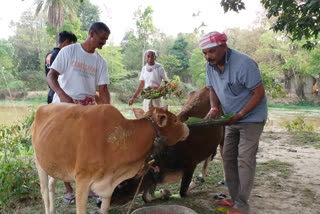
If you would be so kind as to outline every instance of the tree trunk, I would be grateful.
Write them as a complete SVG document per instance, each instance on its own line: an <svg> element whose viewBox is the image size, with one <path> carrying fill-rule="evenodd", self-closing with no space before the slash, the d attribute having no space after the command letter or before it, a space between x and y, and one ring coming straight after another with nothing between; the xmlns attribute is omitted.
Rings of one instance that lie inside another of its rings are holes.
<svg viewBox="0 0 320 214"><path fill-rule="evenodd" d="M56 30L56 46L58 46L59 42L59 28L57 25Z"/></svg>

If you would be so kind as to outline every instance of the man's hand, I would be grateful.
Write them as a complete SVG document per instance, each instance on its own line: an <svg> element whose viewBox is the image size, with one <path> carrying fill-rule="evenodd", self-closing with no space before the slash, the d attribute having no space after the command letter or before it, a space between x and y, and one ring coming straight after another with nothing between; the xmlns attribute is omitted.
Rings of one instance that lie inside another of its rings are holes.
<svg viewBox="0 0 320 214"><path fill-rule="evenodd" d="M130 107L133 103L134 103L135 99L133 96L129 101L128 103Z"/></svg>
<svg viewBox="0 0 320 214"><path fill-rule="evenodd" d="M69 103L73 103L73 99L71 97L64 93L65 94L59 95L60 101L61 102Z"/></svg>
<svg viewBox="0 0 320 214"><path fill-rule="evenodd" d="M240 112L234 115L231 119L229 123L229 125L235 124L236 122L242 119L244 115L243 114L241 111Z"/></svg>
<svg viewBox="0 0 320 214"><path fill-rule="evenodd" d="M218 117L219 115L219 109L217 108L211 108L207 115L206 114L205 119L209 119Z"/></svg>

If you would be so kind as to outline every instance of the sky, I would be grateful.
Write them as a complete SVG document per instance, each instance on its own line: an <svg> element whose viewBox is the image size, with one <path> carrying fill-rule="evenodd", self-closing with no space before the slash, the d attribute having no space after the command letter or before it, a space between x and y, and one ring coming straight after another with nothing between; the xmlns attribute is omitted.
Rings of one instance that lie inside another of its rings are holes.
<svg viewBox="0 0 320 214"><path fill-rule="evenodd" d="M223 9L220 5L220 0L190 0L186 1L180 0L90 0L92 4L96 5L101 12L100 19L108 25L111 30L110 38L115 44L119 44L126 32L131 29L135 29L134 13L139 7L143 10L150 5L154 11L153 16L153 23L156 28L168 35L175 36L180 32L185 33L191 33L195 27L199 26L203 22L208 26L203 28L205 32L218 31L223 31L228 28L238 27L241 28L248 28L254 25L255 22L263 10L259 0L243 0L246 5L246 9L238 13L234 12L223 13ZM34 0L11 0L0 6L0 39L6 39L10 36L14 35L13 31L10 27L10 21L19 21L23 12L27 10L35 11ZM200 11L200 16L195 18L191 15Z"/></svg>

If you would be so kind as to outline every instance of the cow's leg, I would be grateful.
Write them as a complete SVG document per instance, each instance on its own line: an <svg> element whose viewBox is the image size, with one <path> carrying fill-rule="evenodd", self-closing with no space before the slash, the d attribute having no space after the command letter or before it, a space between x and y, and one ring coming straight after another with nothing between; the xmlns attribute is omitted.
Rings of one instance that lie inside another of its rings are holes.
<svg viewBox="0 0 320 214"><path fill-rule="evenodd" d="M165 190L160 191L160 194L156 196L154 196L154 194L156 187L156 183L152 183L149 187L144 190L143 195L142 197L145 203L151 202L155 200L160 199L164 197L169 193L167 192L169 191Z"/></svg>
<svg viewBox="0 0 320 214"><path fill-rule="evenodd" d="M39 176L41 192L42 197L44 202L45 210L45 214L50 214L49 209L50 204L49 203L49 197L48 180L48 175L42 168L39 164L36 157L35 156L35 161L37 169ZM53 205L54 207L54 204Z"/></svg>
<svg viewBox="0 0 320 214"><path fill-rule="evenodd" d="M76 181L76 206L77 214L85 214L87 213L86 210L88 198L89 190L89 182L85 181L87 180L82 180L78 178Z"/></svg>
<svg viewBox="0 0 320 214"><path fill-rule="evenodd" d="M187 196L187 191L188 193L189 186L191 182L195 167L192 168L187 170L185 170L181 181L180 192L180 196L183 197Z"/></svg>
<svg viewBox="0 0 320 214"><path fill-rule="evenodd" d="M101 198L102 200L101 209L101 213L103 214L107 214L110 207L111 195L110 196L105 198Z"/></svg>
<svg viewBox="0 0 320 214"><path fill-rule="evenodd" d="M55 189L57 180L50 176L49 177L49 197L50 209L50 213L56 213L55 206Z"/></svg>
<svg viewBox="0 0 320 214"><path fill-rule="evenodd" d="M227 185L226 180L224 169L223 162L223 147L224 141L222 140L219 145L219 149L221 158L222 158L222 163L221 161L222 165L223 175L224 176L223 180L218 183L221 184L222 184L226 186Z"/></svg>
<svg viewBox="0 0 320 214"><path fill-rule="evenodd" d="M203 164L202 171L198 178L200 178L198 179L202 182L204 182L204 178L205 178L207 174L208 166L209 163L212 159L212 155L210 155L204 162Z"/></svg>

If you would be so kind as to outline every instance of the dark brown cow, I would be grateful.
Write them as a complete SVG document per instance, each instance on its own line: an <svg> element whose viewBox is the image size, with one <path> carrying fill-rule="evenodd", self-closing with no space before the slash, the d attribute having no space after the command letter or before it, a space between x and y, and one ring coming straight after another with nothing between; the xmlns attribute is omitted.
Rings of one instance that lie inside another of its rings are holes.
<svg viewBox="0 0 320 214"><path fill-rule="evenodd" d="M180 193L182 197L186 196L187 194L192 177L197 164L215 155L219 144L223 145L224 130L224 126L220 125L207 125L205 126L189 126L190 133L187 139L178 143L171 147L166 148L164 152L155 158L155 166L159 166L160 170L160 173L154 173L151 169L144 177L140 191L144 191L143 198L146 202L148 202L161 197L167 193L165 191L159 196L155 198L151 195L158 184L171 183L175 183L181 180ZM183 121L188 119L191 116L203 118L208 112L210 108L209 99L209 91L205 88L201 88L200 90L192 92L189 95L188 100L178 115ZM119 204L126 202L132 198L138 185L140 177L137 176L124 182L116 189L112 197L112 202Z"/></svg>
<svg viewBox="0 0 320 214"><path fill-rule="evenodd" d="M157 131L167 138L165 145L170 146L182 139L186 138L189 132L187 126L180 122L175 115L171 113L165 108L151 108L142 119L128 120L112 105L104 105L86 106L63 103L57 103L43 106L37 110L32 129L32 142L35 152L36 163L40 179L41 189L42 196L44 200L46 214L51 214L55 213L54 201L54 193L56 180L60 180L68 182L76 181L76 198L77 214L85 214L89 190L91 190L98 194L102 200L101 212L104 214L108 212L111 196L115 187L125 180L135 176L151 152Z"/></svg>

